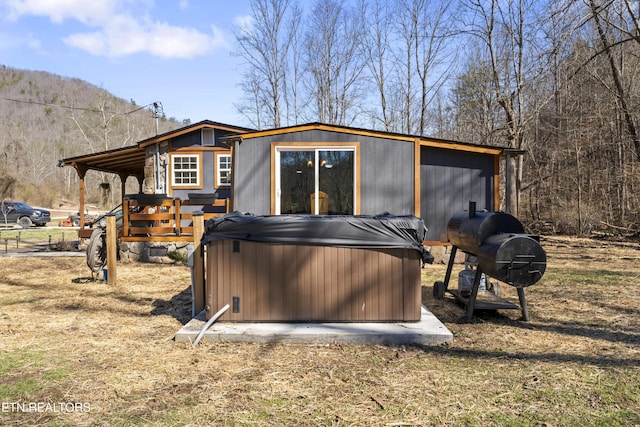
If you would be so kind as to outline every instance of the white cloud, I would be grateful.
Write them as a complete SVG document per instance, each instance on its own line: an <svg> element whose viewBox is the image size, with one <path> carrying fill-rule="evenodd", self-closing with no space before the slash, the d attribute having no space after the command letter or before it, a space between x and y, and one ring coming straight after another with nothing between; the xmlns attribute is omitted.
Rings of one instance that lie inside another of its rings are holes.
<svg viewBox="0 0 640 427"><path fill-rule="evenodd" d="M14 20L26 15L47 16L53 23L61 23L66 19L74 19L86 24L92 24L100 22L106 17L112 15L118 6L120 2L112 0L92 0L88 1L84 0L5 0L5 6L8 10L8 17Z"/></svg>
<svg viewBox="0 0 640 427"><path fill-rule="evenodd" d="M243 16L239 16L234 19L233 23L239 28L242 33L251 33L253 29L254 21L253 17L249 16L250 15L247 15Z"/></svg>
<svg viewBox="0 0 640 427"><path fill-rule="evenodd" d="M100 31L74 34L63 39L66 44L86 51L94 55L114 57L120 57L145 52L155 56L166 58L191 58L204 55L217 48L227 48L228 44L223 34L213 25L211 34L207 34L191 28L173 26L165 23L155 23L148 25L142 25L138 22L122 18L105 27Z"/></svg>
<svg viewBox="0 0 640 427"><path fill-rule="evenodd" d="M97 56L120 57L140 53L145 53L164 58L191 58L204 55L218 48L228 48L229 44L222 31L212 25L211 33L205 33L194 28L178 26L163 22L154 22L140 14L143 18L137 18L123 9L125 2L113 0L6 0L11 19L17 19L22 16L29 15L47 16L53 23L61 23L67 19L79 21L94 30L72 34L62 38L65 44ZM188 6L187 0L182 0L179 7ZM140 2L136 2L136 6L141 6Z"/></svg>
<svg viewBox="0 0 640 427"><path fill-rule="evenodd" d="M107 43L102 33L98 32L90 33L75 34L67 37L63 40L67 44L95 55L104 55L107 50L106 47Z"/></svg>

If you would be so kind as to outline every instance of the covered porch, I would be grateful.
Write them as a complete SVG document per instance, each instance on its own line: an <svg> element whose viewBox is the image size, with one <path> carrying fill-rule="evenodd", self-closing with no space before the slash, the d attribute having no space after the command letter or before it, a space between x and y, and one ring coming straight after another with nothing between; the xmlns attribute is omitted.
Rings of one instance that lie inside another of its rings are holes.
<svg viewBox="0 0 640 427"><path fill-rule="evenodd" d="M159 163L155 158L148 155L149 151L143 146L137 145L128 147L84 155L61 160L59 166L70 166L74 168L79 178L79 212L86 212L85 178L88 171L93 170L117 175L120 179L121 189L120 199L122 203L121 211L117 213L119 236L122 241L137 242L165 242L192 241L193 230L192 211L203 211L205 220L225 214L229 211L230 203L229 198L218 198L213 194L189 193L189 198L175 198L163 193L155 194L148 194L148 187L149 176L157 176L156 168ZM85 220L84 215L80 215L79 238L85 239L90 237L94 229ZM139 187L138 193L126 194L126 181L129 176L135 177Z"/></svg>
<svg viewBox="0 0 640 427"><path fill-rule="evenodd" d="M86 212L86 172L93 171L114 175L119 178L121 187L118 229L122 241L141 242L173 242L187 240L193 232L192 212L203 211L205 219L223 215L230 210L233 185L231 181L231 166L232 148L224 139L230 135L246 133L251 129L206 120L137 142L133 145L63 159L58 162L59 167L69 166L74 168L78 176L79 212ZM84 215L80 215L80 238L89 238L93 230ZM137 180L137 188L129 187L129 195L125 184L130 176ZM112 208L117 204L114 199Z"/></svg>

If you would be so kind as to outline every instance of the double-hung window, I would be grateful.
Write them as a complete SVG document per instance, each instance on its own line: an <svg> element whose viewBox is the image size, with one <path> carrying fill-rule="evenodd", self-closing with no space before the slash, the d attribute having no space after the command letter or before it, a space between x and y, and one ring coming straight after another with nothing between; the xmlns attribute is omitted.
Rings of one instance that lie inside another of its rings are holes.
<svg viewBox="0 0 640 427"><path fill-rule="evenodd" d="M229 186L231 183L231 154L216 154L216 187L225 186Z"/></svg>
<svg viewBox="0 0 640 427"><path fill-rule="evenodd" d="M171 178L173 187L193 188L197 188L201 187L201 165L201 156L198 154L175 154L171 156L172 176Z"/></svg>

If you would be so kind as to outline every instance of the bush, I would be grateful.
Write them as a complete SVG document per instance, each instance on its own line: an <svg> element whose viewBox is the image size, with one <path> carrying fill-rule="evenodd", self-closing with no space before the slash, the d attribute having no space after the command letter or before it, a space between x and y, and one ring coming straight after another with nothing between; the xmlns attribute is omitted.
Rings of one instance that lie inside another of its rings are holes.
<svg viewBox="0 0 640 427"><path fill-rule="evenodd" d="M167 257L168 257L172 260L178 263L185 264L185 266L188 262L188 255L186 251L171 251L167 253Z"/></svg>

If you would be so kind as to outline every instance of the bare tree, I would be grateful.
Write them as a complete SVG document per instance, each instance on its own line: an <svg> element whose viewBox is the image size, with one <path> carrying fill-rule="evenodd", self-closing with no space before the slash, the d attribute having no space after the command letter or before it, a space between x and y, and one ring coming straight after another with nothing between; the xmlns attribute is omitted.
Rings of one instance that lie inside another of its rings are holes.
<svg viewBox="0 0 640 427"><path fill-rule="evenodd" d="M117 112L113 96L102 91L96 104L89 110L78 110L73 108L69 110L69 117L76 126L87 148L91 152L105 151L130 145L141 139L147 133L131 119L130 112ZM101 194L101 204L109 206L115 205L115 195L120 188L120 180L118 176L102 172L97 172L100 179L99 190ZM132 111L138 111L144 108L140 107Z"/></svg>
<svg viewBox="0 0 640 427"><path fill-rule="evenodd" d="M508 147L523 151L527 146L527 126L535 117L535 109L530 109L527 100L527 91L534 87L541 72L540 61L544 61L545 57L538 55L535 40L539 23L536 19L535 10L536 2L532 0L517 0L506 2L495 0L488 1L474 0L465 0L464 4L466 11L464 15L464 23L467 33L481 42L487 55L487 64L491 77L491 88L503 113L503 127ZM513 156L511 160L511 169L515 179L510 179L507 187L509 209L514 215L518 215L520 200L520 190L522 182L523 162L522 156Z"/></svg>
<svg viewBox="0 0 640 427"><path fill-rule="evenodd" d="M308 75L307 86L309 95L314 101L313 112L319 121L332 124L350 125L354 122L362 108L363 92L363 71L365 64L359 48L358 48L362 33L362 25L356 13L344 6L342 2L335 0L319 0L313 9L306 29L305 46Z"/></svg>
<svg viewBox="0 0 640 427"><path fill-rule="evenodd" d="M385 0L376 0L372 2L365 0L360 0L359 9L361 22L369 22L364 27L360 46L362 55L376 91L376 95L379 100L379 105L375 104L367 109L375 128L381 126L384 131L392 131L393 116L388 102L389 96L389 77L394 66L392 59L393 27L394 8Z"/></svg>
<svg viewBox="0 0 640 427"><path fill-rule="evenodd" d="M438 0L396 0L396 30L398 41L395 57L398 68L395 78L397 87L402 94L401 117L401 132L424 135L428 128L428 108L444 83L454 61L448 61L447 47L453 28L453 22L448 15L452 3Z"/></svg>
<svg viewBox="0 0 640 427"><path fill-rule="evenodd" d="M235 34L240 56L246 61L242 87L246 90L245 103L237 106L239 111L247 116L252 123L269 127L280 127L287 118L287 113L292 110L295 117L297 97L295 90L292 94L293 100L288 100L288 82L291 54L294 48L301 19L301 12L293 0L252 0L251 5L251 22L235 29ZM292 73L295 80L296 68ZM292 109L286 108L292 103ZM253 117L246 114L251 113Z"/></svg>
<svg viewBox="0 0 640 427"><path fill-rule="evenodd" d="M451 100L455 110L455 138L460 140L483 144L497 145L502 136L500 132L502 121L500 115L500 109L495 92L492 88L492 74L487 62L480 53L482 49L476 49L477 41L471 39L469 43L471 52L467 57L461 71L456 77L450 93Z"/></svg>
<svg viewBox="0 0 640 427"><path fill-rule="evenodd" d="M632 110L630 96L623 82L623 71L619 68L619 63L613 50L616 43L625 43L625 39L617 41L605 27L605 23L609 23L610 25L628 36L627 41L635 40L640 44L640 25L636 15L628 0L623 1L625 7L621 10L617 8L618 4L615 0L602 5L598 4L593 0L589 0L589 6L602 47L602 51L608 60L618 102L630 137L634 146L637 159L640 160L640 138L637 127L637 121ZM629 14L628 19L623 14L625 9ZM633 24L631 28L627 27L629 21Z"/></svg>

